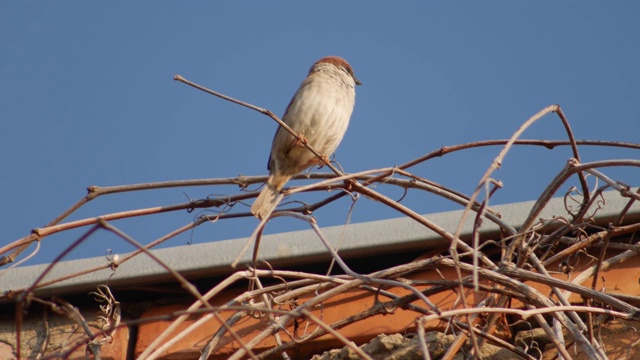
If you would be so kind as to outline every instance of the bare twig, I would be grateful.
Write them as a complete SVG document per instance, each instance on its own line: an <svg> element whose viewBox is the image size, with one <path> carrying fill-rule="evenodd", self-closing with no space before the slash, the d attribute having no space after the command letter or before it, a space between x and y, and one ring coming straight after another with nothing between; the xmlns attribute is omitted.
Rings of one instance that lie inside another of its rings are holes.
<svg viewBox="0 0 640 360"><path fill-rule="evenodd" d="M189 280L156 257L149 250L165 241L208 222L253 216L246 210L246 202L258 195L258 191L247 191L250 185L265 182L266 176L241 176L230 178L185 180L104 187L91 186L86 195L43 227L34 229L32 234L0 247L0 266L13 262L33 241L38 244L51 235L83 227L86 231L48 265L37 279L27 286L0 294L0 299L14 299L16 303L16 323L17 353L22 354L20 333L24 324L23 314L31 301L52 309L58 304L33 297L33 290L87 273L116 267L143 253L165 269L186 290L191 302L185 309L158 316L122 321L119 314L119 304L108 287L102 286L93 294L100 303L101 332L87 331L85 319L78 318L96 358L100 356L99 339L106 339L121 327L163 320L172 322L138 357L152 360L213 319L216 324L208 340L202 344L200 358L205 359L231 341L236 352L229 359L263 358L279 354L285 359L290 347L325 336L340 342L364 358L368 356L338 330L380 314L392 314L397 308L415 313L415 325L424 359L430 358L425 340L426 328L439 321L458 336L446 355L452 357L471 340L473 356L479 356L484 343L491 341L526 358L533 358L494 334L501 318L524 319L540 324L563 359L571 359L571 354L543 317L552 316L557 334L567 331L589 358L600 359L608 357L602 340L598 335L599 318L638 320L640 301L629 294L612 294L608 289L595 289L597 274L638 255L637 233L640 229L632 204L640 200L640 191L606 173L606 167L640 167L640 161L633 158L582 162L579 151L581 146L604 146L640 150L640 144L575 139L568 120L558 105L552 105L542 110L522 124L509 139L479 141L443 147L396 166L385 166L350 174L329 163L330 172L301 175L294 179L313 179L312 183L283 189L279 197L294 196L302 192L335 191L311 204L297 202L281 206L258 224L234 264L244 259L244 252L256 241L250 269L233 273L202 294ZM311 213L347 195L357 199L362 195L400 213L439 235L449 248L449 254L434 251L415 261L364 274L355 273L332 247ZM546 147L570 146L572 157L540 195L519 230L502 218L488 203L502 183L492 177L510 150L517 145ZM260 262L258 246L268 219L286 215L307 222L346 275L328 276L295 271L256 268ZM120 211L64 222L66 218L91 201L103 195L167 188L236 185L239 192L176 204ZM486 146L502 146L501 150L479 181L473 193L469 195L434 182L421 175L418 165L436 157ZM137 250L88 269L54 279L45 278L64 256L101 229L108 230ZM147 244L141 244L117 228L112 222L129 218L139 219L162 213L190 212L196 209L211 209L191 222ZM413 189L433 194L465 208L454 229L418 213L406 200L414 193ZM373 306L353 314L345 314L329 322L324 317L330 303L349 291L362 292L372 297ZM567 140L560 141L520 139L525 130L551 111L556 113L563 125ZM628 201L609 224L593 222L607 205L602 202L604 189L613 189ZM176 75L176 80L221 98L267 115L296 138L300 137L270 111L203 87ZM577 184L566 192L566 212L547 219L539 219L551 199L574 176ZM229 300L222 301L222 293L246 281L257 285ZM462 227L471 212L475 212L470 244L460 240ZM427 271L440 273L437 267L454 269L456 277L422 278ZM240 336L244 319L260 321L251 337ZM560 261L570 280L555 278L549 266ZM444 293L456 299L445 308L431 299ZM485 237L486 221L496 224L501 232L494 237ZM586 269L575 275L574 261L583 257L590 259ZM395 200L383 191L394 187L403 190L402 199ZM277 339L271 348L258 348L258 344L269 337ZM569 303L570 294L579 294L586 306ZM79 314L73 305L60 303L72 317ZM530 284L551 289L544 295ZM596 186L591 190L585 176L595 180ZM322 156L305 142L301 142L316 156ZM623 253L611 255L608 249L622 249ZM177 331L191 315L195 320ZM589 276L593 278L590 286L581 285ZM8 267L0 275L10 274L14 267ZM522 305L517 309L509 301L519 301ZM65 354L50 355L61 357L72 353L65 348ZM84 344L80 342L70 347L78 348ZM600 255L592 256L594 247Z"/></svg>

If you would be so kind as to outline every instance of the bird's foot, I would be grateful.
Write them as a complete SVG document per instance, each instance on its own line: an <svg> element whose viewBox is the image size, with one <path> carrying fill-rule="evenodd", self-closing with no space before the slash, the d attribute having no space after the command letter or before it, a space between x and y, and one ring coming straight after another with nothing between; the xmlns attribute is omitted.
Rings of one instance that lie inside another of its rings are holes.
<svg viewBox="0 0 640 360"><path fill-rule="evenodd" d="M294 146L305 148L308 143L308 139L301 133L299 133L297 138L294 143Z"/></svg>
<svg viewBox="0 0 640 360"><path fill-rule="evenodd" d="M330 160L328 156L324 154L323 153L320 157L320 162L319 160L318 167L319 169L330 163Z"/></svg>

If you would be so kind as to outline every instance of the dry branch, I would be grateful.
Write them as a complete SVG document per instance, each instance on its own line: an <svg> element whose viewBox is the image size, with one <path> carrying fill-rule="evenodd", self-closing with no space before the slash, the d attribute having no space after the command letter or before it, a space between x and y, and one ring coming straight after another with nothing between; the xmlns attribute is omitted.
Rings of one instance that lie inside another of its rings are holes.
<svg viewBox="0 0 640 360"><path fill-rule="evenodd" d="M256 359L285 354L288 349L327 335L349 347L362 358L369 357L339 331L364 320L400 309L415 314L414 325L424 357L429 358L425 329L433 321L449 325L444 328L459 335L445 356L452 357L464 350L478 355L485 342L490 341L528 359L536 357L496 334L497 324L503 318L536 324L542 327L561 356L568 359L571 353L554 334L548 319L553 317L554 326L571 335L575 344L591 358L606 358L605 346L594 333L610 319L640 320L638 297L633 294L613 294L595 288L598 274L638 255L635 235L640 229L638 222L624 223L631 206L640 199L638 190L606 174L607 167L638 168L640 161L633 159L612 159L584 163L578 150L583 146L617 147L638 151L640 144L593 140L575 140L569 122L559 106L553 104L531 117L509 139L480 141L444 147L396 166L373 169L351 174L327 164L332 173L315 173L294 178L313 180L310 184L285 188L281 195L295 198L301 192L337 191L316 202L281 206L271 216L284 216L308 223L345 275L333 276L293 271L256 269L260 255L256 247L254 265L246 271L235 271L215 286L200 292L189 280L156 257L150 249L166 241L212 220L224 223L227 219L251 216L244 202L257 196L257 191L246 191L249 185L265 182L266 176L241 176L232 178L202 179L88 188L88 194L43 227L34 229L32 233L0 248L0 266L15 262L26 248L35 242L47 241L47 236L85 227L85 233L58 255L35 282L0 295L0 300L16 302L16 336L20 339L23 312L32 300L53 307L52 303L34 297L33 290L91 272L118 266L142 254L162 266L183 289L191 304L183 310L161 317L120 321L96 334L87 331L87 341L112 333L116 328L169 319L172 323L139 355L139 359L153 359L213 319L218 326L201 348L203 359L220 351L226 341L232 341L237 350L229 359L248 357ZM359 194L390 208L441 236L449 246L436 255L365 274L355 273L326 240L313 211L352 194ZM491 196L504 185L491 176L503 163L504 157L515 146L535 146L553 149L559 146L571 146L572 156L540 195L519 228L504 221L490 205ZM120 211L68 222L63 221L92 200L112 194L180 187L237 185L240 191L213 198L193 200L178 204ZM502 146L501 150L480 179L473 193L469 195L423 178L418 167L431 159L464 150L469 151L486 146ZM63 257L98 231L108 231L137 248L134 252L61 278L44 280L46 276ZM453 233L406 205L389 197L375 186L382 184L405 191L411 189L440 196L465 208ZM217 209L216 215L200 215L193 221L153 241L141 244L118 228L118 220L129 218L142 219L161 213L191 212L196 209ZM356 291L363 292L376 300L369 309L328 322L315 312L346 293ZM536 140L520 139L525 130L548 114L555 114L564 127L567 140ZM597 213L604 207L602 191L612 188L629 201L614 222L605 227L593 225ZM553 218L540 219L540 215L560 189L577 177L577 189L565 195L567 213L555 214ZM232 98L189 81L177 75L175 79L205 92L264 114L298 138L281 120L270 111ZM223 304L218 301L220 295L244 280L257 285ZM241 320L254 317L264 325L249 340L239 332ZM574 271L570 261L594 248L599 251L592 264ZM449 292L458 299L449 308L443 308L432 302L430 297ZM474 216L473 241L469 243L460 239L463 224L469 216ZM501 233L497 239L482 238L484 220L497 224ZM414 277L439 272L438 268L455 270L455 277L428 280ZM305 322L311 330L301 336L291 330L298 320ZM586 173L604 182L605 186L592 190L586 180ZM273 335L277 338L276 346L263 350L257 344ZM559 263L573 279L560 278L553 268ZM251 239L259 241L266 218L256 229ZM198 320L178 332L189 316L197 316ZM465 293L474 292L477 300L470 304ZM569 302L571 294L578 294L582 302ZM621 248L625 251L611 255L608 250ZM12 273L9 267L0 272L0 277ZM595 278L590 286L581 285L590 277ZM302 142L311 152L320 157L306 142ZM279 282L262 285L266 281L275 279Z"/></svg>

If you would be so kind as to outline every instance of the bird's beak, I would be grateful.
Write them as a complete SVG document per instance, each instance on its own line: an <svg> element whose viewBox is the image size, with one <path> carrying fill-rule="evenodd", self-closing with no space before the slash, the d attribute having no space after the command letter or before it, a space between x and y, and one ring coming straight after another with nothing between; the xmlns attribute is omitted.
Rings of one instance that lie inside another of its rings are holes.
<svg viewBox="0 0 640 360"><path fill-rule="evenodd" d="M353 78L355 82L356 85L362 85L361 81L354 76L353 77Z"/></svg>

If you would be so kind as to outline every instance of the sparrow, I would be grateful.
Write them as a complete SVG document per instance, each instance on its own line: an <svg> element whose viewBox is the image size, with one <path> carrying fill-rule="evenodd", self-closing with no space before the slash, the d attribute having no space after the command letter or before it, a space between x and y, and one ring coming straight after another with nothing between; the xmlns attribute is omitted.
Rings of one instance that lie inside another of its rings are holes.
<svg viewBox="0 0 640 360"><path fill-rule="evenodd" d="M315 62L312 66L288 105L282 119L293 131L300 135L302 142L280 126L274 136L268 163L269 177L266 184L251 207L251 212L260 219L268 216L278 204L277 197L281 190L290 178L315 165L322 166L328 161L328 157L335 152L347 129L355 103L355 86L362 84L356 77L350 64L342 58L335 56L327 56ZM305 141L322 156L322 160L317 157L304 146Z"/></svg>

